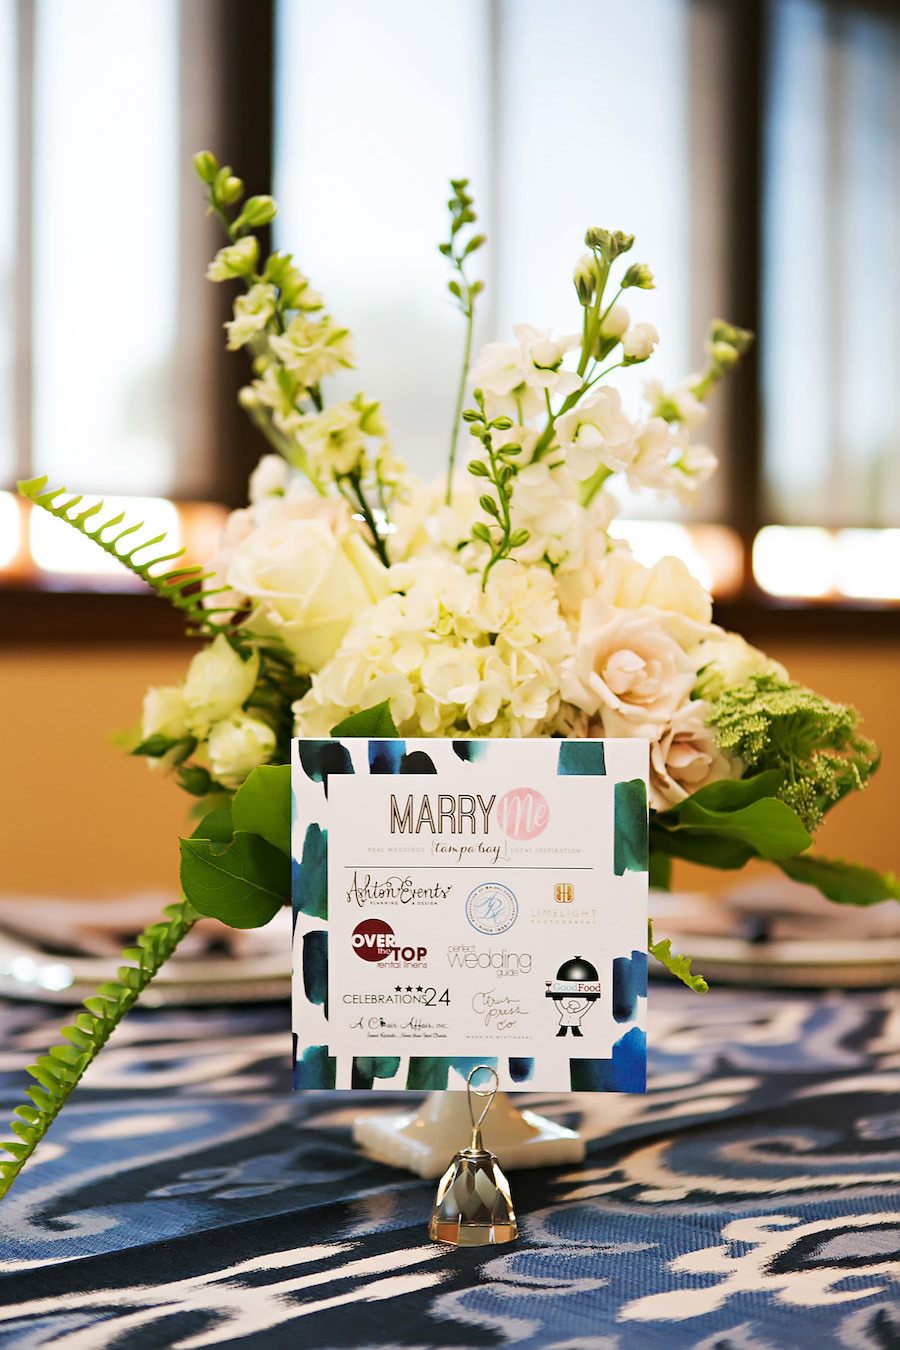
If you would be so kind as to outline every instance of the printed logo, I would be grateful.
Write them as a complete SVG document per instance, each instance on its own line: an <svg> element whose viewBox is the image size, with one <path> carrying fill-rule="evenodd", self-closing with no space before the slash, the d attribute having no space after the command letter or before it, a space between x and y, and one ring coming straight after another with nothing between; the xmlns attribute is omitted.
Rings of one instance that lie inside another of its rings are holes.
<svg viewBox="0 0 900 1350"><path fill-rule="evenodd" d="M487 882L480 885L471 892L466 903L466 914L471 926L483 934L490 935L502 934L510 929L515 922L518 914L518 902L512 891L504 885L494 882Z"/></svg>
<svg viewBox="0 0 900 1350"><path fill-rule="evenodd" d="M570 1032L574 1038L582 1038L581 1021L592 1006L601 996L601 987L597 969L591 962L578 956L560 965L555 981L545 980L545 997L554 1001L558 1022L557 1037L564 1037Z"/></svg>
<svg viewBox="0 0 900 1350"><path fill-rule="evenodd" d="M574 900L574 885L570 883L566 882L564 883L557 883L554 889L554 898L557 903L572 903Z"/></svg>
<svg viewBox="0 0 900 1350"><path fill-rule="evenodd" d="M550 819L549 805L543 795L535 789L526 787L509 790L500 800L497 807L497 817L501 828L508 837L517 840L532 840L541 834L548 824Z"/></svg>
<svg viewBox="0 0 900 1350"><path fill-rule="evenodd" d="M427 956L427 947L400 946L397 942L391 926L383 920L374 918L361 921L353 930L352 939L353 949L358 956L368 962L380 962L385 961L395 964L421 964Z"/></svg>

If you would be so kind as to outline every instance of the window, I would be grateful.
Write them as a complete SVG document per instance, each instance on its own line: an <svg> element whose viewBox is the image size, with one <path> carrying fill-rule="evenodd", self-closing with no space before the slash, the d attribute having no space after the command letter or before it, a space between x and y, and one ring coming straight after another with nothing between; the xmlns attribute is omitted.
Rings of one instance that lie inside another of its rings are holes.
<svg viewBox="0 0 900 1350"><path fill-rule="evenodd" d="M357 339L358 368L344 383L383 400L397 448L425 476L443 466L463 334L436 246L444 234L447 179L468 173L490 247L478 256L486 283L474 344L504 337L519 319L567 331L580 316L567 279L588 223L633 230L660 288L627 297L634 317L651 319L663 335L653 372L673 381L700 363L706 320L719 313L760 332L760 351L714 405L708 436L724 463L696 514L658 522L659 504L645 495L622 504L639 556L676 549L723 593L755 580L769 596L900 600L900 411L895 374L900 358L900 16L889 0L631 0L459 0L444 6L406 0L129 0L0 0L0 169L19 191L0 205L0 484L39 471L85 491L239 503L260 442L233 405L247 370L220 342L229 295L202 280L217 238L189 172L190 150L206 143L239 169L253 192L273 186L281 206L274 242L290 248ZM0 567L15 568L14 505L0 494ZM641 385L641 372L621 373L623 397Z"/></svg>

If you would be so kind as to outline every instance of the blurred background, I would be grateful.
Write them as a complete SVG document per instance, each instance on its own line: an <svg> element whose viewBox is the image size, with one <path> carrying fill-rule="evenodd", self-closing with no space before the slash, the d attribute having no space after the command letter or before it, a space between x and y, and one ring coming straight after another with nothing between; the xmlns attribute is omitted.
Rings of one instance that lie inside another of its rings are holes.
<svg viewBox="0 0 900 1350"><path fill-rule="evenodd" d="M145 687L179 681L191 654L177 618L94 548L16 499L15 480L41 473L73 490L114 497L200 558L210 550L226 509L244 502L247 476L264 446L234 403L246 358L225 353L221 328L231 297L203 280L218 238L189 165L193 151L208 146L258 193L273 189L281 208L273 231L357 338L354 386L383 401L397 449L425 476L440 469L464 336L436 246L446 233L447 179L468 174L490 246L479 257L487 286L475 342L504 338L519 320L570 332L581 322L570 274L589 224L635 233L634 259L651 264L658 285L630 307L663 335L651 373L671 382L701 365L706 322L718 314L758 333L758 345L717 403L707 437L723 463L696 513L661 517L655 498L627 500L621 525L643 560L678 552L715 591L718 622L739 630L827 696L858 704L885 760L868 793L839 806L820 834L821 852L900 869L895 804L900 793L900 130L900 14L897 5L826 0L480 0L127 0L0 0L0 527L0 706L3 712L2 893L104 899L148 889L174 893L188 798L113 742L137 726ZM676 882L715 889L723 877L684 865Z"/></svg>

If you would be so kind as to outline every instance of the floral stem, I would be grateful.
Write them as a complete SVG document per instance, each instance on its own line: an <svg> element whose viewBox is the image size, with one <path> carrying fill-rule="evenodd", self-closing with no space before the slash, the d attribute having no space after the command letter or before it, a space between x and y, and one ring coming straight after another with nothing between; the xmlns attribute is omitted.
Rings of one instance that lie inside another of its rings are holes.
<svg viewBox="0 0 900 1350"><path fill-rule="evenodd" d="M447 480L445 499L446 504L450 506L452 499L452 482L455 465L458 439L466 385L470 363L474 320L474 306L470 299L465 311L466 327L462 368L458 387L448 459Z"/></svg>

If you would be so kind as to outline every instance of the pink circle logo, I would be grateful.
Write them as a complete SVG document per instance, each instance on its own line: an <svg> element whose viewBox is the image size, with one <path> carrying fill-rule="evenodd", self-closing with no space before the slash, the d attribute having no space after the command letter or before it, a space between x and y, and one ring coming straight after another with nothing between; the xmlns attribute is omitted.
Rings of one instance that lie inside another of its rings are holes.
<svg viewBox="0 0 900 1350"><path fill-rule="evenodd" d="M550 819L549 805L543 795L535 789L528 787L523 787L510 790L500 799L497 809L497 816L501 829L510 838L518 840L531 840L541 834L548 824Z"/></svg>

